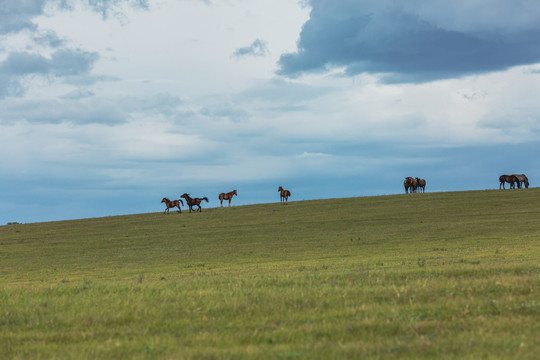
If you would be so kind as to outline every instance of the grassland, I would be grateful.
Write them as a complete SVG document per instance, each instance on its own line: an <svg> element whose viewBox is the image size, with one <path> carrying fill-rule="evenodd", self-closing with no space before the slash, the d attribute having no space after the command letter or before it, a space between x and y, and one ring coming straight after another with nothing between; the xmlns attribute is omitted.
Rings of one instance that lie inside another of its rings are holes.
<svg viewBox="0 0 540 360"><path fill-rule="evenodd" d="M307 201L209 209L201 213L164 215L159 213L0 227L0 357L19 359L61 358L94 359L182 359L262 358L277 359L383 358L536 359L540 351L540 189L435 193Z"/></svg>

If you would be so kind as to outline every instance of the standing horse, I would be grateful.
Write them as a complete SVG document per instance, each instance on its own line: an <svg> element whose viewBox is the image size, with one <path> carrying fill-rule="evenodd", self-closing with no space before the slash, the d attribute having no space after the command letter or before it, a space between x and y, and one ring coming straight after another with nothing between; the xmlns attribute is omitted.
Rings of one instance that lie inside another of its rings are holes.
<svg viewBox="0 0 540 360"><path fill-rule="evenodd" d="M172 200L172 201L165 197L164 197L161 202L161 203L165 203L166 207L166 211L165 209L164 214L167 213L169 213L169 210L172 206L172 208L176 207L179 209L178 212L181 213L180 203L181 203L183 207L183 201L181 200Z"/></svg>
<svg viewBox="0 0 540 360"><path fill-rule="evenodd" d="M232 192L225 193L221 193L219 194L219 198L221 205L222 208L223 206L222 204L224 199L229 201L229 208L231 205L231 201L234 195L237 195L238 197L237 190L233 190Z"/></svg>
<svg viewBox="0 0 540 360"><path fill-rule="evenodd" d="M279 185L278 192L280 192L280 202L288 203L288 197L291 196L291 192L288 190L283 189L281 185L280 187Z"/></svg>
<svg viewBox="0 0 540 360"><path fill-rule="evenodd" d="M515 184L516 182L520 183L519 182L518 178L514 175L502 175L499 177L500 185L500 190L501 188L505 189L505 182L509 183L510 185L510 189L515 189Z"/></svg>
<svg viewBox="0 0 540 360"><path fill-rule="evenodd" d="M415 178L411 177L406 177L404 181L404 185L405 191L406 193L410 192L411 193L416 192L417 186L417 181Z"/></svg>
<svg viewBox="0 0 540 360"><path fill-rule="evenodd" d="M517 180L518 188L521 188L524 184L525 188L528 188L529 186L529 182L527 177L525 174L522 174L518 175L512 175L515 176Z"/></svg>
<svg viewBox="0 0 540 360"><path fill-rule="evenodd" d="M189 212L191 212L193 207L193 206L197 206L198 208L196 211L202 212L202 209L200 205L202 200L204 200L207 202L209 202L207 197L199 198L192 198L186 193L180 196L185 199L187 204L189 207Z"/></svg>
<svg viewBox="0 0 540 360"><path fill-rule="evenodd" d="M421 179L417 177L416 176L417 186L418 190L420 191L420 190L424 193L425 191L426 181L425 179Z"/></svg>

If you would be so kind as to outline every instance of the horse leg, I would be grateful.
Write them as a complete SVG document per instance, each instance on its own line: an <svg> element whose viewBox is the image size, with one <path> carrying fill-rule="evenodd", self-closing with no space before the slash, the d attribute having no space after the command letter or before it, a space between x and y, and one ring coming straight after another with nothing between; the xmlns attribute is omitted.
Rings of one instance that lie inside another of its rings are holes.
<svg viewBox="0 0 540 360"><path fill-rule="evenodd" d="M221 207L223 207L222 202L223 204L223 199L220 198Z"/></svg>

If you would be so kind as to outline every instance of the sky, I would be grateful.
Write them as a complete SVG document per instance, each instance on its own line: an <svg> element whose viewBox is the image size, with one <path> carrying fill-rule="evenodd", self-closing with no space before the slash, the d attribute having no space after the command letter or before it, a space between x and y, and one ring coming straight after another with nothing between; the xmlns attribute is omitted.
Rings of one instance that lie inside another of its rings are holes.
<svg viewBox="0 0 540 360"><path fill-rule="evenodd" d="M291 190L291 201L404 193L403 180L406 176L426 178L428 192L498 189L498 175L526 173L533 188L540 177L540 4L535 0L411 0L406 2L389 0L80 0L2 0L0 10L0 226L11 222L28 223L164 211L161 198L177 199L184 193L211 200L204 207L219 207L218 194L238 189L232 205L279 202L278 186Z"/></svg>

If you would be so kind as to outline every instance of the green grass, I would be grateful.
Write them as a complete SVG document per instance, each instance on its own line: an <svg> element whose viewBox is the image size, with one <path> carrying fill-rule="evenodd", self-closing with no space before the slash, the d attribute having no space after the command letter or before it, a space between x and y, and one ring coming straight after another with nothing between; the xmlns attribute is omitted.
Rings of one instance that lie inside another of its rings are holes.
<svg viewBox="0 0 540 360"><path fill-rule="evenodd" d="M540 348L540 189L525 190L457 192L307 201L209 209L202 212L164 215L159 213L33 224L13 224L0 227L0 346L3 357L18 359L62 358L199 359L248 358L290 359L373 358L537 359Z"/></svg>

